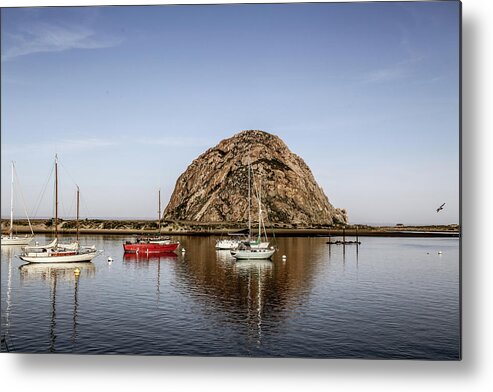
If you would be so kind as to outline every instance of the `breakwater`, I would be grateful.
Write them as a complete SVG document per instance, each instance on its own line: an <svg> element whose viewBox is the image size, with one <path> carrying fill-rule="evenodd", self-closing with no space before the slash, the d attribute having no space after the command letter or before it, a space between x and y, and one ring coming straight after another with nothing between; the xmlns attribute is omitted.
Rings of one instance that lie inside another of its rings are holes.
<svg viewBox="0 0 493 392"><path fill-rule="evenodd" d="M394 226L342 225L341 226L311 227L267 227L266 231L270 236L289 237L332 237L336 236L383 237L460 237L460 229L459 225L423 226L410 226L402 225ZM158 225L156 221L146 220L105 220L95 219L79 221L79 234L152 235L158 232ZM161 235L179 235L202 236L236 234L246 233L245 224L180 222L174 222L164 222L161 229ZM54 231L51 220L34 220L32 224L33 233L50 233ZM68 220L62 220L57 227L60 234L75 234L77 229L76 221ZM32 232L26 220L15 220L14 225L14 231L21 234ZM7 231L9 222L3 219L1 223L2 232Z"/></svg>

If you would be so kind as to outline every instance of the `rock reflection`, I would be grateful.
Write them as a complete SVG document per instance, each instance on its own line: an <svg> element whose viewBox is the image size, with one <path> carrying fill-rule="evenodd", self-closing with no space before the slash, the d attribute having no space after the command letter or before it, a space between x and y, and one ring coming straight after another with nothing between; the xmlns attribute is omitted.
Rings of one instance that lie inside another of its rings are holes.
<svg viewBox="0 0 493 392"><path fill-rule="evenodd" d="M304 303L313 286L315 278L326 254L326 247L324 239L290 238L281 238L277 240L278 251L271 261L266 260L252 261L237 261L231 257L228 251L218 251L214 250L215 238L196 238L180 239L180 242L187 241L187 251L182 263L177 264L176 273L187 293L204 305L204 311L218 320L231 324L236 328L240 326L257 332L257 344L262 336L262 326L269 323L269 333L280 328L282 323ZM286 260L282 260L282 255L286 255Z"/></svg>

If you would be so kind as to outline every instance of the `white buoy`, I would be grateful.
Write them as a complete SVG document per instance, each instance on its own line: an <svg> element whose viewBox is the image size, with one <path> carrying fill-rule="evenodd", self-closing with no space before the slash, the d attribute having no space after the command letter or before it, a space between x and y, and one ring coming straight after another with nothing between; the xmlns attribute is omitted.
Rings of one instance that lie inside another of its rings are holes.
<svg viewBox="0 0 493 392"><path fill-rule="evenodd" d="M285 260L287 259L287 256L286 255L282 255L282 259Z"/></svg>
<svg viewBox="0 0 493 392"><path fill-rule="evenodd" d="M181 251L183 253L187 252L186 251L185 248L182 248Z"/></svg>
<svg viewBox="0 0 493 392"><path fill-rule="evenodd" d="M107 260L110 264L113 260L111 256L109 256Z"/></svg>
<svg viewBox="0 0 493 392"><path fill-rule="evenodd" d="M438 251L438 254L442 254L442 251Z"/></svg>

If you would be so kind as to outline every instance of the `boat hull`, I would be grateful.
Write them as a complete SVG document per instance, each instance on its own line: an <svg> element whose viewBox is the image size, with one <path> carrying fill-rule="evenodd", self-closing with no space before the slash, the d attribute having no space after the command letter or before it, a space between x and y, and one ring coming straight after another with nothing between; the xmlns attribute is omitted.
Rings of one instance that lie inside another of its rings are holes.
<svg viewBox="0 0 493 392"><path fill-rule="evenodd" d="M180 243L169 243L165 244L159 243L155 243L149 242L151 243L131 243L127 244L127 243L123 244L124 251L125 253L148 254L152 254L167 253L174 252L178 247Z"/></svg>
<svg viewBox="0 0 493 392"><path fill-rule="evenodd" d="M240 242L241 241L233 240L221 240L216 242L216 249L219 250L229 250L236 249L238 246Z"/></svg>
<svg viewBox="0 0 493 392"><path fill-rule="evenodd" d="M273 255L275 253L275 249L252 249L250 250L244 250L232 251L231 254L235 259L240 260L263 260L270 259Z"/></svg>
<svg viewBox="0 0 493 392"><path fill-rule="evenodd" d="M34 237L2 237L0 242L2 246L15 245L29 245L32 241Z"/></svg>
<svg viewBox="0 0 493 392"><path fill-rule="evenodd" d="M100 253L96 251L97 252L90 252L79 254L81 253L73 252L55 253L47 255L45 254L32 254L20 255L19 258L24 261L31 263L66 263L89 262L91 261Z"/></svg>

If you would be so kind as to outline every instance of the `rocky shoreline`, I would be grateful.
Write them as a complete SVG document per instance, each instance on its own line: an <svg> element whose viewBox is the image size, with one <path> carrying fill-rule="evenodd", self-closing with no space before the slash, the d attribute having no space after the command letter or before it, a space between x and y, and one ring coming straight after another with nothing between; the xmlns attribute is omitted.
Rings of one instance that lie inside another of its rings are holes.
<svg viewBox="0 0 493 392"><path fill-rule="evenodd" d="M269 235L282 236L302 236L311 237L322 236L326 237L335 236L358 236L362 237L369 236L396 237L460 237L460 225L420 226L405 225L385 226L351 225L346 225L299 227L284 224L266 228ZM116 220L86 219L79 222L79 234L94 235L100 234L111 235L151 235L157 233L158 225L156 221L148 220ZM167 222L162 223L161 233L166 235L205 236L245 232L245 224L209 223L179 221ZM33 232L37 234L50 233L54 231L51 220L32 220ZM76 234L76 220L60 220L58 227L59 234ZM14 220L14 231L18 233L31 233L27 220ZM1 223L2 233L7 232L10 221L2 218Z"/></svg>

